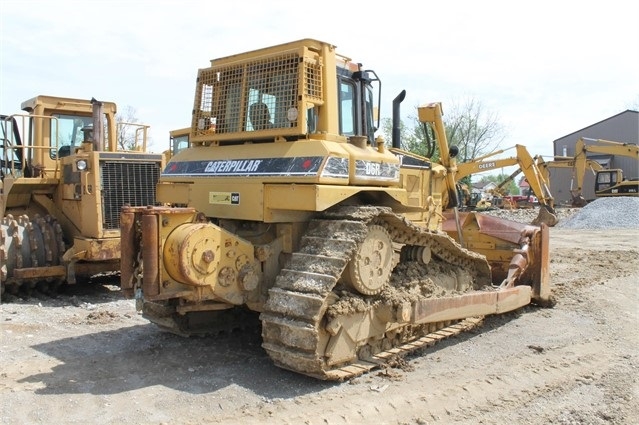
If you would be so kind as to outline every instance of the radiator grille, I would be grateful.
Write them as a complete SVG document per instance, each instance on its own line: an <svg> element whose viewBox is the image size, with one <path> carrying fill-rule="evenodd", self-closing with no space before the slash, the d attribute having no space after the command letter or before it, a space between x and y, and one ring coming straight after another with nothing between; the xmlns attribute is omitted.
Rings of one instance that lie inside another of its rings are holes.
<svg viewBox="0 0 639 425"><path fill-rule="evenodd" d="M156 185L159 179L160 171L160 164L155 162L113 162L106 161L101 162L103 226L105 230L119 229L121 208L125 205L136 206L142 206L155 205L156 193Z"/></svg>

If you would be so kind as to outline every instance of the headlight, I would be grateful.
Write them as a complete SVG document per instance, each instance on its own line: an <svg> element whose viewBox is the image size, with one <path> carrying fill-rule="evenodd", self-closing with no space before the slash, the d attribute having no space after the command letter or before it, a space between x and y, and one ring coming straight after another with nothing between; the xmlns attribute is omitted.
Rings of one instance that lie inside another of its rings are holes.
<svg viewBox="0 0 639 425"><path fill-rule="evenodd" d="M86 170L88 165L86 160L82 159L81 159L76 162L76 166L79 171L82 171Z"/></svg>

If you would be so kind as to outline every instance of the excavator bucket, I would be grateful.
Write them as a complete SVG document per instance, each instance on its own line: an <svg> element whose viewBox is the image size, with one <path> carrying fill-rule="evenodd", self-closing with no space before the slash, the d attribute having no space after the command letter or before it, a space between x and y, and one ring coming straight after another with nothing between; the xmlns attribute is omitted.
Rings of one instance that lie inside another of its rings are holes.
<svg viewBox="0 0 639 425"><path fill-rule="evenodd" d="M587 203L586 199L580 194L576 195L572 195L572 202L571 206L574 207L579 208L584 207Z"/></svg>
<svg viewBox="0 0 639 425"><path fill-rule="evenodd" d="M523 285L532 286L532 299L539 305L553 305L550 290L549 257L549 226L542 222L540 226L528 225L487 215L472 212L458 213L459 227L453 213L445 213L446 219L443 224L443 230L464 247L484 255L490 264L493 284L504 287Z"/></svg>
<svg viewBox="0 0 639 425"><path fill-rule="evenodd" d="M557 215L550 211L547 207L542 205L540 206L538 216L533 220L532 224L537 226L542 224L542 223L550 227L554 226L559 222Z"/></svg>

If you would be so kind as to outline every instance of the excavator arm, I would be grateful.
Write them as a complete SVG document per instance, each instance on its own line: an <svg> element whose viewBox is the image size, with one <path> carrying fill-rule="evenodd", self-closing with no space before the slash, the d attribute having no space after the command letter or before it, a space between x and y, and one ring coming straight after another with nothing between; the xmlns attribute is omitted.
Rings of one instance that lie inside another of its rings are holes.
<svg viewBox="0 0 639 425"><path fill-rule="evenodd" d="M573 178L574 186L571 181L570 191L572 198L572 206L576 207L580 207L584 206L586 202L581 193L586 170L589 169L593 174L605 168L598 162L588 158L583 158L579 162L573 157L555 157L555 160L550 161L546 161L540 156L534 158L544 180L550 184L550 169L555 168L569 168L573 170Z"/></svg>
<svg viewBox="0 0 639 425"><path fill-rule="evenodd" d="M575 158L578 159L585 158L587 153L595 153L615 155L633 158L639 161L639 146L632 144L606 140L602 139L594 139L581 137L576 143L575 148ZM603 145L595 145L591 143L599 143Z"/></svg>
<svg viewBox="0 0 639 425"><path fill-rule="evenodd" d="M533 157L529 153L525 147L521 145L517 145L517 158L519 162L521 171L522 171L532 190L542 206L546 208L549 212L554 213L554 199L553 199L547 182L543 177L537 166Z"/></svg>
<svg viewBox="0 0 639 425"><path fill-rule="evenodd" d="M516 156L505 158L491 158L497 155L501 154L512 148L495 151L488 154L457 165L457 173L456 178L458 181L470 175L519 164L518 158ZM515 145L514 148L518 149L521 148L526 149L520 145Z"/></svg>
<svg viewBox="0 0 639 425"><path fill-rule="evenodd" d="M534 159L527 150L525 146L517 144L513 147L516 149L516 155L511 157L492 159L495 155L501 154L508 149L496 151L470 161L463 163L457 165L456 181L460 181L463 178L469 175L488 171L508 166L518 165L520 167L514 172L497 187L499 189L506 185L521 173L523 173L540 204L540 215L535 222L544 222L550 226L554 226L558 222L554 209L554 200L550 192L549 186L547 181L543 176Z"/></svg>

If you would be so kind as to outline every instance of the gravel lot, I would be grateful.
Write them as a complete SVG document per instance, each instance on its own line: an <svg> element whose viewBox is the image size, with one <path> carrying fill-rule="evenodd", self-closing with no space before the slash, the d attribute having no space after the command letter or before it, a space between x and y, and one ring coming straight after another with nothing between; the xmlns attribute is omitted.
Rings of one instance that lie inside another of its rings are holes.
<svg viewBox="0 0 639 425"><path fill-rule="evenodd" d="M123 299L113 279L71 288L53 299L47 296L5 300L0 306L0 362L0 423L10 424L394 424L634 424L639 416L638 353L639 197L597 201L581 209L558 209L560 224L551 229L551 275L557 304L552 310L530 306L514 313L486 318L482 327L441 343L406 359L402 367L377 370L345 383L321 382L274 367L260 346L259 329L209 338L186 339L163 333L136 313L133 301ZM531 222L537 211L489 212L509 216L518 221Z"/></svg>

